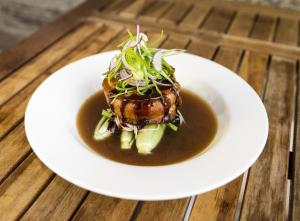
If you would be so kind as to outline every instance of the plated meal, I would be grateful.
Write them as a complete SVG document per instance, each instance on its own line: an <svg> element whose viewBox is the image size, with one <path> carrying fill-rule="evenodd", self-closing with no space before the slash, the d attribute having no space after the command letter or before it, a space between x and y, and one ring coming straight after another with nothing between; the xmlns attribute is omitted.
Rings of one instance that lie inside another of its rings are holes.
<svg viewBox="0 0 300 221"><path fill-rule="evenodd" d="M268 117L262 101L252 88L234 72L212 61L179 49L171 50L153 48L151 39L139 31L129 35L128 39L120 45L120 50L104 52L83 58L68 65L55 72L40 85L30 98L25 115L25 127L27 138L34 152L45 165L57 174L72 183L94 192L120 198L140 200L163 200L181 198L206 192L223 185L239 176L253 164L263 150L268 134Z"/></svg>
<svg viewBox="0 0 300 221"><path fill-rule="evenodd" d="M107 71L103 74L104 78L102 82L103 92L98 92L90 97L82 106L78 114L77 125L80 134L85 143L98 153L112 160L135 165L161 165L179 162L198 154L208 146L215 136L217 129L217 121L213 110L203 99L189 91L181 88L180 84L176 79L176 69L165 60L166 57L175 56L184 51L180 49L165 50L151 47L152 43L145 33L139 32L139 25L135 36L128 30L129 38L120 44L121 51L112 58Z"/></svg>

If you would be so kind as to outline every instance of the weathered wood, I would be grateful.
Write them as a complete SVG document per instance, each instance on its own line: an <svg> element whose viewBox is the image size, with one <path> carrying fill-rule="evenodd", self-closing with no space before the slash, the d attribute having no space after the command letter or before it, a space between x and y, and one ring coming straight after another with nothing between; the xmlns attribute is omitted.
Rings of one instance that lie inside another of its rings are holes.
<svg viewBox="0 0 300 221"><path fill-rule="evenodd" d="M273 57L270 67L269 76L265 97L265 104L269 118L269 138L263 152L257 161L250 169L244 199L241 216L241 220L284 220L285 215L287 183L288 164L290 136L290 129L292 118L292 114L294 106L295 86L295 80L296 76L295 69L295 62L276 57Z"/></svg>
<svg viewBox="0 0 300 221"><path fill-rule="evenodd" d="M175 25L181 20L182 20L191 7L191 4L187 4L183 2L176 2L159 20L159 22L165 25Z"/></svg>
<svg viewBox="0 0 300 221"><path fill-rule="evenodd" d="M239 177L225 186L209 192L198 196L196 200L190 217L190 221L204 220L209 221L219 220L226 221L226 220L230 221L234 220L235 211L237 204L240 188L242 179L243 178Z"/></svg>
<svg viewBox="0 0 300 221"><path fill-rule="evenodd" d="M294 169L293 174L293 178L291 188L291 207L290 205L291 210L290 219L294 221L300 220L300 106L299 108L300 102L299 90L300 88L300 80L298 77L297 87L298 85L298 90L296 119L296 123L295 128L296 128L294 148L294 160L293 167ZM300 75L299 71L300 71L298 66L298 76Z"/></svg>
<svg viewBox="0 0 300 221"><path fill-rule="evenodd" d="M103 11L101 11L102 7L98 9L102 12L100 13L116 14L120 12L122 10L129 4L133 1L131 0L115 0L110 3L112 4L110 4L106 7L105 7Z"/></svg>
<svg viewBox="0 0 300 221"><path fill-rule="evenodd" d="M196 199L190 216L190 220L233 220L235 214L236 206L238 202L239 193L242 181L242 176L224 186L217 189L204 194L199 195ZM242 49L234 49L226 47L221 47L216 56L215 61L221 64L234 71L237 70L242 53Z"/></svg>
<svg viewBox="0 0 300 221"><path fill-rule="evenodd" d="M41 54L36 57L25 66L19 69L15 72L8 78L0 82L0 106L19 91L36 78L44 71L56 62L60 60L64 56L83 42L92 34L97 31L99 31L99 24L94 24L90 23L81 26L73 32L68 35L52 46Z"/></svg>
<svg viewBox="0 0 300 221"><path fill-rule="evenodd" d="M0 220L14 220L20 216L26 209L31 203L38 194L42 191L44 186L47 184L53 173L48 169L36 158L34 154L31 154L6 180L0 185Z"/></svg>
<svg viewBox="0 0 300 221"><path fill-rule="evenodd" d="M137 0L131 4L123 10L120 14L121 17L130 18L136 18L142 11L150 6L153 2L153 0Z"/></svg>
<svg viewBox="0 0 300 221"><path fill-rule="evenodd" d="M230 34L239 36L248 37L248 35L249 35L253 25L255 17L255 14L244 13L242 12L238 12L231 25L228 32Z"/></svg>
<svg viewBox="0 0 300 221"><path fill-rule="evenodd" d="M215 8L217 9L213 9L204 23L202 27L205 30L220 32L225 32L228 28L233 17L234 13L234 11L221 9Z"/></svg>
<svg viewBox="0 0 300 221"><path fill-rule="evenodd" d="M6 138L1 141L0 142L0 183L2 182L4 178L6 178L9 173L18 165L18 163L22 161L26 155L30 151L30 147L27 141L25 134L24 126L22 122L19 126L14 129L14 131L9 134Z"/></svg>
<svg viewBox="0 0 300 221"><path fill-rule="evenodd" d="M20 220L26 220L30 221L35 220L67 220L70 218L77 207L86 195L87 191L80 188L68 182L57 176L56 176L30 208Z"/></svg>
<svg viewBox="0 0 300 221"><path fill-rule="evenodd" d="M47 47L62 37L67 33L79 25L81 17L88 15L93 8L102 8L108 1L89 0L75 8L61 17L55 21L41 28L36 32L29 37L12 47L6 50L0 54L0 80L4 78L14 70L15 70L19 67L42 51Z"/></svg>
<svg viewBox="0 0 300 221"><path fill-rule="evenodd" d="M107 220L116 221L123 220L125 221L130 219L132 215L137 204L137 201L128 200L124 200L115 198L108 197L94 193L90 193L84 202L76 213L72 220Z"/></svg>
<svg viewBox="0 0 300 221"><path fill-rule="evenodd" d="M192 40L192 41L188 47L187 50L188 53L192 53L206 58L212 58L213 55L215 51L216 47L216 45L206 43L202 41Z"/></svg>
<svg viewBox="0 0 300 221"><path fill-rule="evenodd" d="M194 5L194 6L184 19L180 22L180 28L186 30L193 30L198 29L200 25L201 25L205 18L208 14L211 9L210 7L203 6L198 5Z"/></svg>
<svg viewBox="0 0 300 221"><path fill-rule="evenodd" d="M185 212L187 206L189 201L188 198L184 198L186 199L175 200L163 201L157 201L143 202L136 218L137 221L143 221L162 220L182 220L184 216Z"/></svg>
<svg viewBox="0 0 300 221"><path fill-rule="evenodd" d="M263 14L272 16L277 15L275 16L280 16L288 18L296 19L300 19L300 15L298 10L293 10L276 7L274 7L266 5L259 5L259 8L257 4L245 4L244 2L234 1L230 1L230 4L226 1L212 0L184 0L185 2L189 2L191 3L204 5L211 6L217 6L220 8L228 9L233 10L237 10L242 12L246 12L256 14ZM166 0L169 1L174 1L172 0Z"/></svg>
<svg viewBox="0 0 300 221"><path fill-rule="evenodd" d="M175 27L169 26L163 26L163 27L155 25L156 24L141 21L140 23L144 30L159 31L163 28L165 32L171 35L175 33L181 36L189 35L193 39L198 39L208 43L217 43L221 45L237 48L242 48L248 50L255 51L263 53L267 51L271 54L277 56L284 57L292 59L298 59L300 56L300 48L295 46L287 45L264 40L255 39L246 37L237 36L229 34L222 33L218 33L214 31L205 30L201 29L196 32L191 32L181 31ZM113 21L105 19L98 15L91 20L96 20L112 25L121 24L120 21ZM121 22L127 25L126 26L134 28L135 23L129 20Z"/></svg>
<svg viewBox="0 0 300 221"><path fill-rule="evenodd" d="M74 61L89 55L96 53L101 49L120 32L121 28L116 26L113 28L106 28L103 33L96 33L90 38L78 47L72 52L66 56L53 66L49 68L46 72L32 82L21 91L4 105L0 109L0 139L14 126L23 119L26 107L29 100L30 96L33 92L40 84L43 81L51 74L58 70L60 68Z"/></svg>
<svg viewBox="0 0 300 221"><path fill-rule="evenodd" d="M157 21L157 19L167 11L172 5L172 3L163 1L155 1L154 4L150 5L145 11L141 13L140 20L143 21L153 22Z"/></svg>
<svg viewBox="0 0 300 221"><path fill-rule="evenodd" d="M242 49L231 48L227 47L223 46L225 47L221 47L215 59L216 62L234 71L236 71L238 67L242 53Z"/></svg>
<svg viewBox="0 0 300 221"><path fill-rule="evenodd" d="M282 18L280 18L275 39L275 42L277 42L290 45L294 45L296 46L298 44L299 22L298 20L294 20Z"/></svg>
<svg viewBox="0 0 300 221"><path fill-rule="evenodd" d="M254 25L254 29L251 35L251 37L255 39L271 41L273 38L276 22L275 18L273 17L261 15L259 15Z"/></svg>
<svg viewBox="0 0 300 221"><path fill-rule="evenodd" d="M264 79L266 78L265 74L267 70L268 59L268 55L264 53L260 53L247 51L245 54L240 68L239 75L250 84L251 87L255 90L258 95L262 97L264 88Z"/></svg>

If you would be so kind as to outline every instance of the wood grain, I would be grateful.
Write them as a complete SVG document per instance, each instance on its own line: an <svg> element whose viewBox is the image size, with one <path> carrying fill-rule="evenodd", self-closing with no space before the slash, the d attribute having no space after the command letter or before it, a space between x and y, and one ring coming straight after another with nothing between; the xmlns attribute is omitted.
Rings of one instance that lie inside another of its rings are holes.
<svg viewBox="0 0 300 221"><path fill-rule="evenodd" d="M184 199L177 200L159 201L143 202L136 218L137 221L143 221L162 220L182 220L184 216L185 212L187 206L189 201L187 197Z"/></svg>
<svg viewBox="0 0 300 221"><path fill-rule="evenodd" d="M228 220L229 221L234 220L235 211L237 204L242 178L239 177L225 186L209 192L198 196L196 200L189 220L192 221L202 220L211 221L217 220L224 221Z"/></svg>
<svg viewBox="0 0 300 221"><path fill-rule="evenodd" d="M233 220L235 214L235 210L238 202L239 193L242 181L242 177L239 177L230 183L224 186L217 189L204 194L198 195L196 199L190 216L190 220ZM238 68L238 66L242 53L242 49L234 49L226 47L221 47L216 56L215 61L221 64L234 71Z"/></svg>
<svg viewBox="0 0 300 221"><path fill-rule="evenodd" d="M264 53L259 53L255 52L247 51L244 56L240 69L239 74L243 79L247 81L260 97L262 98L265 85L264 86L265 81L268 62L268 55Z"/></svg>
<svg viewBox="0 0 300 221"><path fill-rule="evenodd" d="M194 5L194 6L191 10L186 16L180 23L180 28L184 29L185 30L192 30L199 29L197 28L201 25L205 18L208 14L211 9L212 8L200 5L196 4L198 5Z"/></svg>
<svg viewBox="0 0 300 221"><path fill-rule="evenodd" d="M284 44L293 45L297 46L298 42L299 30L299 21L290 19L280 18L275 39L275 43L276 42Z"/></svg>
<svg viewBox="0 0 300 221"><path fill-rule="evenodd" d="M113 28L107 28L101 33L96 32L94 35L57 63L48 69L40 76L22 90L15 96L4 105L0 109L0 139L13 127L23 119L26 107L29 100L30 96L35 89L39 86L41 82L45 80L48 76L56 71L60 68L74 61L89 55L96 53L108 43L112 39L121 31L121 27L116 26Z"/></svg>
<svg viewBox="0 0 300 221"><path fill-rule="evenodd" d="M101 1L95 0L88 0L82 4L72 10L53 22L41 28L36 32L29 37L20 42L14 46L1 53L0 54L0 80L4 78L19 67L42 51L47 47L52 44L56 41L61 38L67 33L77 27L81 23L80 19L84 16L88 15L94 7L100 8L104 7L107 2L106 0Z"/></svg>
<svg viewBox="0 0 300 221"><path fill-rule="evenodd" d="M56 62L57 62L64 56L83 42L92 34L97 31L99 31L99 25L90 23L81 26L73 32L68 35L52 46L43 53L38 56L31 61L25 66L19 69L15 72L8 78L0 82L0 106L19 91L36 78L44 71Z"/></svg>
<svg viewBox="0 0 300 221"><path fill-rule="evenodd" d="M238 36L248 37L248 34L249 36L251 30L254 23L255 14L246 13L242 12L238 12L231 25L228 32L230 34Z"/></svg>
<svg viewBox="0 0 300 221"><path fill-rule="evenodd" d="M296 76L295 69L295 62L277 57L273 57L270 67L269 76L265 97L265 104L269 118L269 137L266 145L261 155L255 164L250 168L241 216L241 220L284 220L285 214L287 184L287 180L290 134L290 129L294 105L295 87L295 80Z"/></svg>
<svg viewBox="0 0 300 221"><path fill-rule="evenodd" d="M259 15L254 25L254 29L251 35L251 37L255 39L271 41L273 38L276 22L275 18L270 16Z"/></svg>
<svg viewBox="0 0 300 221"><path fill-rule="evenodd" d="M175 25L181 20L182 20L191 7L193 5L182 2L176 2L159 20L160 23L166 25Z"/></svg>
<svg viewBox="0 0 300 221"><path fill-rule="evenodd" d="M136 18L142 11L150 6L153 2L153 0L137 0L131 4L122 11L121 10L120 15L121 17L130 18Z"/></svg>
<svg viewBox="0 0 300 221"><path fill-rule="evenodd" d="M3 180L18 164L20 162L23 160L25 155L30 152L30 147L27 141L25 134L24 126L22 122L21 124L16 127L6 138L1 141L0 142L0 184Z"/></svg>
<svg viewBox="0 0 300 221"><path fill-rule="evenodd" d="M190 53L194 54L207 58L212 58L213 55L216 49L216 45L210 43L210 44L203 41L195 40L193 39L187 49L187 52Z"/></svg>
<svg viewBox="0 0 300 221"><path fill-rule="evenodd" d="M165 12L172 6L172 4L171 2L161 1L155 1L154 4L150 5L145 11L141 13L140 19L141 21L154 22Z"/></svg>
<svg viewBox="0 0 300 221"><path fill-rule="evenodd" d="M299 108L300 102L299 90L300 88L300 79L298 78L297 84L298 88L297 107L296 118L296 122L295 129L296 127L294 150L294 158L293 169L294 167L293 178L291 188L291 198L290 213L291 211L290 217L292 221L300 220L300 162L300 121L299 123L300 117L300 106ZM299 69L299 65L298 68L298 77L299 75Z"/></svg>
<svg viewBox="0 0 300 221"><path fill-rule="evenodd" d="M14 220L20 216L26 209L30 204L33 199L42 191L44 185L46 185L48 181L51 177L53 173L49 170L36 158L34 154L31 154L0 186L0 211L6 211L0 213L0 220L6 220L4 221Z"/></svg>
<svg viewBox="0 0 300 221"><path fill-rule="evenodd" d="M213 31L218 32L225 32L229 26L232 18L234 14L234 11L221 9L216 8L211 12L206 20L203 25L202 28L205 30Z"/></svg>
<svg viewBox="0 0 300 221"><path fill-rule="evenodd" d="M84 202L76 213L72 220L91 220L89 221L96 220L107 220L116 221L123 220L125 221L130 219L132 215L137 204L137 201L125 200L114 198L108 197L93 193L90 193Z"/></svg>
<svg viewBox="0 0 300 221"><path fill-rule="evenodd" d="M112 14L114 15L118 13L122 10L126 8L129 4L133 2L133 0L115 0L110 3L110 4L106 6L102 12L101 9L102 11L102 7L101 7L97 10L100 10L102 14L103 13Z"/></svg>
<svg viewBox="0 0 300 221"><path fill-rule="evenodd" d="M69 220L69 219L79 204L83 199L86 194L86 190L81 189L57 176L56 176L30 208L20 220L26 220L30 221L35 220Z"/></svg>

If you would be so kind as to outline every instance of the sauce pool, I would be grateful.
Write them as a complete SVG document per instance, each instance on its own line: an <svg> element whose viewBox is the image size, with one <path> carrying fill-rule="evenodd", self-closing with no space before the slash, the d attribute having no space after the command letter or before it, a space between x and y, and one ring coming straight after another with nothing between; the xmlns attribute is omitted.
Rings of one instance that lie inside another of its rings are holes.
<svg viewBox="0 0 300 221"><path fill-rule="evenodd" d="M111 160L127 164L143 166L157 166L177 163L189 159L205 150L214 138L217 131L217 122L215 114L209 105L202 99L198 96L184 89L180 93L183 103L179 108L186 122L180 126L176 132L167 127L165 133L158 146L154 149L150 155L144 155L138 154L135 143L130 150L122 150L120 147L120 135L114 135L103 141L97 141L93 139L94 130L101 117L102 108L103 109L108 107L103 92L99 91L87 99L82 105L77 116L77 128L80 136L87 146L102 156Z"/></svg>

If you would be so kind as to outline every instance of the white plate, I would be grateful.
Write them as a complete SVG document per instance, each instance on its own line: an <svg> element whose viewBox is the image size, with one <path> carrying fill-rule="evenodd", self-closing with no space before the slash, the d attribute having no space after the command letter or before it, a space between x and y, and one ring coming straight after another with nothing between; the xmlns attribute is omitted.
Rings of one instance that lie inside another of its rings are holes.
<svg viewBox="0 0 300 221"><path fill-rule="evenodd" d="M27 108L25 118L25 128L28 139L35 153L49 168L62 177L75 184L91 191L111 196L130 199L149 200L160 200L180 198L205 192L223 185L239 176L253 164L262 151L266 141L268 132L268 120L265 108L259 97L249 85L234 73L224 67L209 60L187 53L171 57L167 59L176 69L176 76L181 85L202 97L209 103L216 113L218 121L218 129L216 137L210 147L205 153L183 162L171 165L150 167L126 165L108 160L95 153L85 146L78 134L76 127L76 116L80 106L89 96L101 88L101 73L105 72L109 64L110 60L118 51L112 51L88 57L75 62L59 70L42 83L32 96Z"/></svg>

